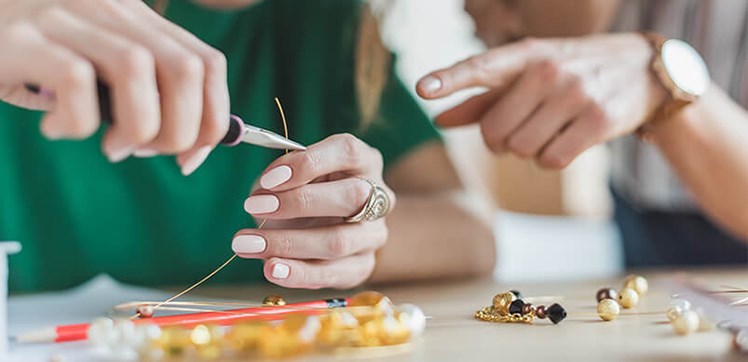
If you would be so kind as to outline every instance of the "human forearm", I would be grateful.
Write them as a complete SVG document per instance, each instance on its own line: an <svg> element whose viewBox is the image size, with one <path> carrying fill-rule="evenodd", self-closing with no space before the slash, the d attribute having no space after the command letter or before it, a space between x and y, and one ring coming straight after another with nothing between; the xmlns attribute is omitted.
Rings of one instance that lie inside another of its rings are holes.
<svg viewBox="0 0 748 362"><path fill-rule="evenodd" d="M371 278L371 282L410 281L443 278L467 277L490 274L495 264L495 247L494 236L487 217L481 217L475 207L476 202L469 199L467 192L455 191L438 195L428 194L410 194L398 195L398 204L388 218L389 236L387 244L379 251L375 270Z"/></svg>
<svg viewBox="0 0 748 362"><path fill-rule="evenodd" d="M696 103L682 112L674 119L654 124L651 130L652 141L659 148L702 207L715 221L741 238L748 240L748 146L748 113L735 103L716 86L712 86L710 90Z"/></svg>

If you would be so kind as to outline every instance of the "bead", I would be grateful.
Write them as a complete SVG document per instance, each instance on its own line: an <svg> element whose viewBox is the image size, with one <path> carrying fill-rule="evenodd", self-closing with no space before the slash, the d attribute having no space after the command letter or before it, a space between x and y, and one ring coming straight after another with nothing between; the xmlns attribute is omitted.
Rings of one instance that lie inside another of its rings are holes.
<svg viewBox="0 0 748 362"><path fill-rule="evenodd" d="M638 275L630 275L625 278L624 284L624 288L628 288L632 289L637 292L640 296L646 294L648 290L648 284L647 280L643 277Z"/></svg>
<svg viewBox="0 0 748 362"><path fill-rule="evenodd" d="M536 311L536 307L533 305L529 303L527 303L523 305L521 312L522 315L526 315L532 313Z"/></svg>
<svg viewBox="0 0 748 362"><path fill-rule="evenodd" d="M154 307L151 305L142 305L137 308L137 311L138 317L143 318L150 318L154 315L155 311Z"/></svg>
<svg viewBox="0 0 748 362"><path fill-rule="evenodd" d="M669 308L666 313L666 315L669 321L673 322L673 321L684 311L676 308Z"/></svg>
<svg viewBox="0 0 748 362"><path fill-rule="evenodd" d="M162 332L159 338L154 343L154 347L160 348L166 358L182 357L191 346L190 335L190 331L182 327L170 327L168 328L162 328Z"/></svg>
<svg viewBox="0 0 748 362"><path fill-rule="evenodd" d="M114 321L108 318L96 318L91 324L88 330L88 339L92 342L97 345L104 346L108 345L113 337Z"/></svg>
<svg viewBox="0 0 748 362"><path fill-rule="evenodd" d="M358 338L357 329L360 326L358 320L350 313L346 311L340 311L334 310L323 316L320 320L321 327L318 336L318 342L325 346L330 346L341 347L353 345Z"/></svg>
<svg viewBox="0 0 748 362"><path fill-rule="evenodd" d="M522 311L525 304L522 300L518 299L512 302L509 307L509 314L522 314Z"/></svg>
<svg viewBox="0 0 748 362"><path fill-rule="evenodd" d="M301 341L307 343L311 343L315 341L317 335L321 328L320 320L318 316L308 316L305 323L302 327L297 333Z"/></svg>
<svg viewBox="0 0 748 362"><path fill-rule="evenodd" d="M370 291L365 291L356 294L351 298L350 302L350 306L374 306L380 303L383 299L387 297L382 294L378 292Z"/></svg>
<svg viewBox="0 0 748 362"><path fill-rule="evenodd" d="M602 300L598 303L597 310L598 315L602 320L607 321L611 321L615 319L620 313L620 306L615 300L606 298Z"/></svg>
<svg viewBox="0 0 748 362"><path fill-rule="evenodd" d="M630 288L623 288L619 293L619 303L622 308L627 309L635 307L638 303L639 299L639 294L634 290Z"/></svg>
<svg viewBox="0 0 748 362"><path fill-rule="evenodd" d="M560 305L555 303L545 309L549 320L555 324L559 323L566 318L567 314L566 310Z"/></svg>
<svg viewBox="0 0 748 362"><path fill-rule="evenodd" d="M541 305L536 308L536 316L541 319L545 319L547 316L547 314L546 307Z"/></svg>
<svg viewBox="0 0 748 362"><path fill-rule="evenodd" d="M393 345L407 343L410 339L411 335L408 326L404 323L392 316L386 316L381 322L381 329L379 338L382 345Z"/></svg>
<svg viewBox="0 0 748 362"><path fill-rule="evenodd" d="M281 296L277 295L269 295L264 298L263 303L264 306L282 306L286 305L286 302Z"/></svg>
<svg viewBox="0 0 748 362"><path fill-rule="evenodd" d="M266 333L270 333L270 327L265 324L258 322L244 322L246 323L241 323L234 326L227 332L225 338L231 348L238 351L247 351L255 349L260 338Z"/></svg>
<svg viewBox="0 0 748 362"><path fill-rule="evenodd" d="M698 329L699 325L699 318L697 313L691 310L688 310L681 313L672 323L673 328L676 333L680 335L687 335L692 333Z"/></svg>
<svg viewBox="0 0 748 362"><path fill-rule="evenodd" d="M513 293L509 292L503 292L505 293L500 293L496 295L493 299L492 305L494 310L500 315L504 316L509 314L509 307L513 301L517 299Z"/></svg>
<svg viewBox="0 0 748 362"><path fill-rule="evenodd" d="M616 290L612 288L603 288L599 290L598 290L596 294L596 299L598 303L604 299L610 299L614 300L614 301L618 299L618 294Z"/></svg>
<svg viewBox="0 0 748 362"><path fill-rule="evenodd" d="M670 304L670 307L673 308L677 309L680 311L690 310L691 308L691 303L688 301L684 299L673 299Z"/></svg>
<svg viewBox="0 0 748 362"><path fill-rule="evenodd" d="M420 336L424 332L426 325L426 317L421 308L413 304L402 304L397 307L397 311L399 312L398 319L406 325L412 337Z"/></svg>
<svg viewBox="0 0 748 362"><path fill-rule="evenodd" d="M509 290L509 292L513 294L515 297L515 299L523 299L523 296L521 292L517 290Z"/></svg>

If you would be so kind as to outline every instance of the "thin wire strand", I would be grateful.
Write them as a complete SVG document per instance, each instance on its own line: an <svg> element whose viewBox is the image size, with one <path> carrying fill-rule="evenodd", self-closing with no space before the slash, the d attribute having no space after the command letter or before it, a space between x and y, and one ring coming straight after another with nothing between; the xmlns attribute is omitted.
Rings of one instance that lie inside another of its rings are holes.
<svg viewBox="0 0 748 362"><path fill-rule="evenodd" d="M230 257L226 261L213 271L193 285L178 293L164 301L153 306L153 310L154 312L163 306L168 304L191 291L218 273L227 266L235 259L239 256L235 253ZM284 135L286 139L289 139L288 128L283 108L279 100L276 96L274 99L280 113L284 131ZM263 228L268 219L264 219L259 226L258 230ZM136 312L131 318L132 319L138 318L140 316L140 312ZM286 149L285 151L287 155L290 151Z"/></svg>

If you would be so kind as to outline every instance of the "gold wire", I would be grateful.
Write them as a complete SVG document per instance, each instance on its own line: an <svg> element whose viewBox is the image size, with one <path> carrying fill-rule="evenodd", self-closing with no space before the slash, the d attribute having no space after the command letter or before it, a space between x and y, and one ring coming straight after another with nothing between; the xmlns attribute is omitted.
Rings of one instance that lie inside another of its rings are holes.
<svg viewBox="0 0 748 362"><path fill-rule="evenodd" d="M164 301L153 306L153 310L154 312L163 306L168 304L187 293L191 291L215 275L232 262L238 255L235 253L230 257L226 261L213 271L196 283L187 288ZM288 131L288 127L283 109L279 99L276 96L274 99L279 110L284 130L284 135L287 140L289 138ZM264 219L259 226L258 230L263 228L268 219ZM134 319L140 317L140 312L137 311L130 319ZM289 150L287 149L285 151L288 155Z"/></svg>

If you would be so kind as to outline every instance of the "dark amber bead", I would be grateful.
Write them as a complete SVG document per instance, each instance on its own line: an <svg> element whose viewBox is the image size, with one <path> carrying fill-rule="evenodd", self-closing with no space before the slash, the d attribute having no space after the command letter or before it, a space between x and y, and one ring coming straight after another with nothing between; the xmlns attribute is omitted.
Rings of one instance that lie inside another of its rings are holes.
<svg viewBox="0 0 748 362"><path fill-rule="evenodd" d="M536 308L536 316L541 319L545 319L547 316L547 314L546 307L541 305Z"/></svg>
<svg viewBox="0 0 748 362"><path fill-rule="evenodd" d="M521 292L517 290L510 290L509 292L515 295L516 299L522 299L523 297L523 296Z"/></svg>
<svg viewBox="0 0 748 362"><path fill-rule="evenodd" d="M618 300L618 294L616 290L612 288L603 288L599 290L598 290L596 294L596 299L598 303L603 300L606 299Z"/></svg>
<svg viewBox="0 0 748 362"><path fill-rule="evenodd" d="M525 304L522 300L518 299L517 299L510 304L509 309L509 313L512 314L522 314L523 308Z"/></svg>
<svg viewBox="0 0 748 362"><path fill-rule="evenodd" d="M567 313L561 305L555 303L550 306L546 308L546 311L549 319L555 324L557 324L567 317Z"/></svg>

